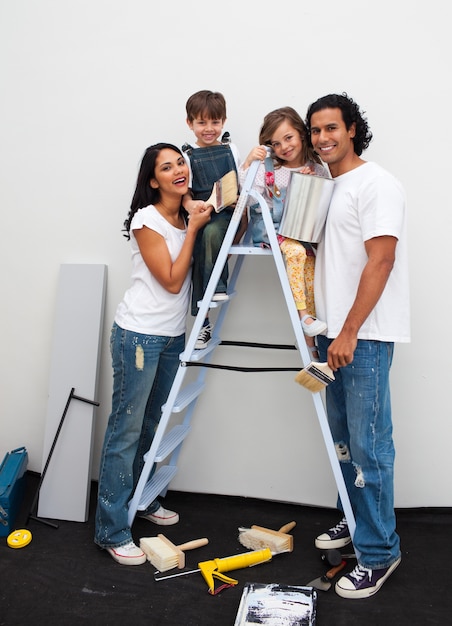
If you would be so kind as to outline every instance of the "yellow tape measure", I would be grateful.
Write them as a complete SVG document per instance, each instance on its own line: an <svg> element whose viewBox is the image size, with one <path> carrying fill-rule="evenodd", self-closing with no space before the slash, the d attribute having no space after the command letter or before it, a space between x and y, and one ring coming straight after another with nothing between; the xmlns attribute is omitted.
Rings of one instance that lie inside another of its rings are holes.
<svg viewBox="0 0 452 626"><path fill-rule="evenodd" d="M32 538L31 532L25 529L21 529L13 532L8 536L7 541L8 546L12 548L21 548L27 546L31 542Z"/></svg>

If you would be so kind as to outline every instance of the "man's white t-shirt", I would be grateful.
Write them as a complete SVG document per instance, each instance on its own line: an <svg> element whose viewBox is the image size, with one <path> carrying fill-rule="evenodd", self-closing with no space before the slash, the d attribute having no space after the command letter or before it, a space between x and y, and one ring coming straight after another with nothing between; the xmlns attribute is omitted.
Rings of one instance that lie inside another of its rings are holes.
<svg viewBox="0 0 452 626"><path fill-rule="evenodd" d="M375 237L387 235L398 238L395 263L381 297L358 333L359 339L401 342L410 342L410 313L407 244L407 223L405 194L399 181L388 172L373 162L366 162L355 169L335 178L335 186L329 210L324 237L318 247L315 274L315 292L316 314L319 319L326 321L328 326L326 334L330 338L335 338L342 329L345 319L354 302L362 272L367 260L364 242Z"/></svg>

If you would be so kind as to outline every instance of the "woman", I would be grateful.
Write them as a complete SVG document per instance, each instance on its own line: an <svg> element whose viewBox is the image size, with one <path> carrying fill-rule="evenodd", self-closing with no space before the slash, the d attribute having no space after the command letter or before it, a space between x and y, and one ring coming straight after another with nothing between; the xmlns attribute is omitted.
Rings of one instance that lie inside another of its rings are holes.
<svg viewBox="0 0 452 626"><path fill-rule="evenodd" d="M148 148L143 157L130 210L124 225L132 250L132 284L117 309L112 330L110 344L114 372L112 406L104 441L99 477L98 500L95 521L95 543L106 549L118 563L136 566L146 561L146 556L133 541L128 519L128 505L144 464L143 457L150 446L161 415L161 406L165 403L175 376L185 341L185 325L190 292L192 254L197 232L210 220L210 210L202 203L194 204L187 223L181 203L189 184L189 170L181 151L171 144L159 143ZM141 515L156 524L167 525L177 523L179 516L174 512L165 510L156 499Z"/></svg>

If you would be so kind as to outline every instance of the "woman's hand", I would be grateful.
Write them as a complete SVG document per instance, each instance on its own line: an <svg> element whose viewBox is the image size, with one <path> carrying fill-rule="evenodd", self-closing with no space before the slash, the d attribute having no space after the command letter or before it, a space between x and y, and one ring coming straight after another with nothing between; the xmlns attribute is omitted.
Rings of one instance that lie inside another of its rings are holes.
<svg viewBox="0 0 452 626"><path fill-rule="evenodd" d="M208 205L202 201L193 201L192 199L191 203L193 203L189 210L184 206L189 214L188 225L187 230L195 230L196 232L210 221L210 216L213 210L212 205Z"/></svg>
<svg viewBox="0 0 452 626"><path fill-rule="evenodd" d="M160 284L169 292L174 294L180 292L191 266L193 250L197 234L200 228L209 222L212 207L204 208L200 206L194 208L190 214L188 222L186 236L178 256L174 261L171 257L166 241L161 234L145 226L134 231L135 236L142 256L146 266Z"/></svg>
<svg viewBox="0 0 452 626"><path fill-rule="evenodd" d="M184 208L190 216L194 212L204 212L209 210L209 216L211 211L208 209L212 207L206 204L203 200L194 200L187 194L183 199L182 203Z"/></svg>

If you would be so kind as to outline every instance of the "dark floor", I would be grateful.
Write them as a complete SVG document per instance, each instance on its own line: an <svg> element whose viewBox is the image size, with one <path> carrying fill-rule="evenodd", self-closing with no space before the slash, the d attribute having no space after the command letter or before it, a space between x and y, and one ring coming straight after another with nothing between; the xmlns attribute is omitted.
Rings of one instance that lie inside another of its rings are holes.
<svg viewBox="0 0 452 626"><path fill-rule="evenodd" d="M121 566L92 542L96 484L93 484L89 521L85 523L60 521L56 529L32 518L26 522L39 478L33 474L27 474L27 492L15 528L28 528L34 537L28 546L18 549L8 548L6 538L0 538L0 625L87 624L117 625L122 624L185 626L233 626L245 581L305 585L328 570L313 545L314 537L337 521L339 515L333 510L236 497L169 492L164 505L179 512L181 520L177 526L163 528L137 519L132 530L137 543L141 537L163 533L175 544L199 537L209 537L209 545L186 554L187 567L195 568L200 561L237 554L246 551L237 541L238 527L254 524L276 529L294 519L297 524L293 531L295 551L277 556L270 563L232 572L239 584L214 596L208 595L206 583L199 573L158 582L154 580L154 567L149 563L134 567ZM447 533L452 531L452 509L443 509L405 509L397 511L398 530L402 540L402 563L375 597L363 600L345 600L336 595L333 588L326 592L318 591L317 626L365 625L370 626L431 625L452 623L452 548ZM351 559L347 567L351 568L355 565Z"/></svg>

